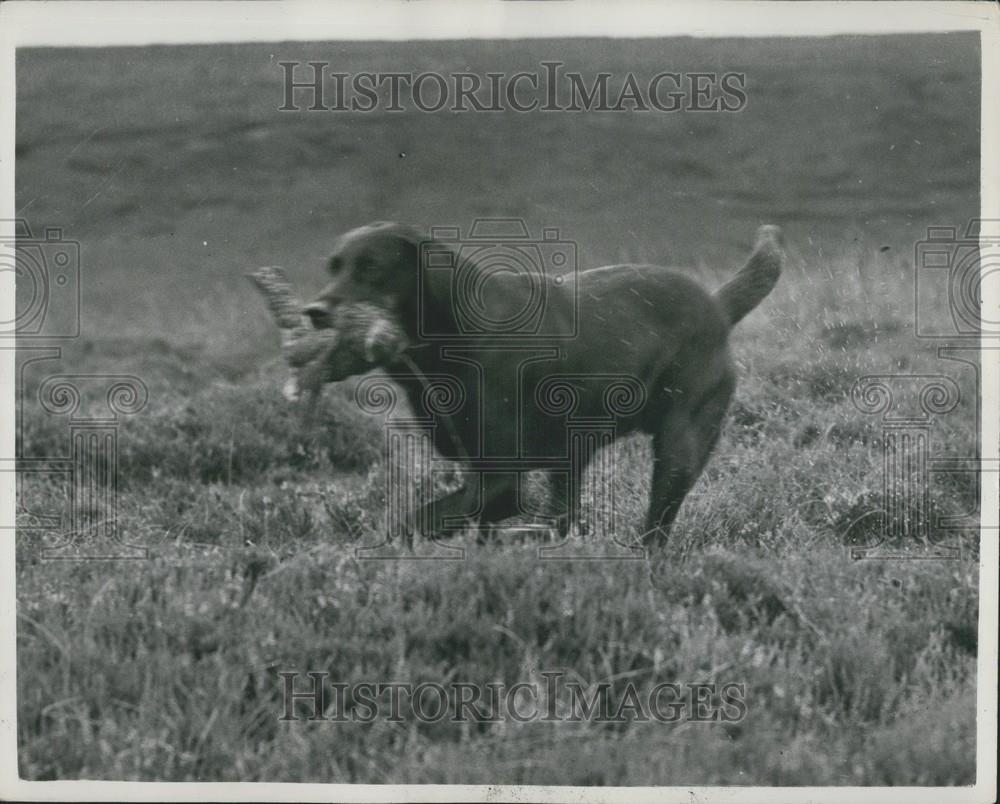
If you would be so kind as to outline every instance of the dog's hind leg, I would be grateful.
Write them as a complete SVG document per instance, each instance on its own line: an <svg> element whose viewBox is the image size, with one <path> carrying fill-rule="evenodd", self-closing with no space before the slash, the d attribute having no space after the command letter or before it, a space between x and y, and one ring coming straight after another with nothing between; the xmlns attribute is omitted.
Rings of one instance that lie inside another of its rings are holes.
<svg viewBox="0 0 1000 804"><path fill-rule="evenodd" d="M644 540L648 548L665 546L670 528L685 497L701 473L718 439L723 419L734 388L734 379L728 371L709 393L705 395L694 411L674 410L667 416L653 438L653 473Z"/></svg>

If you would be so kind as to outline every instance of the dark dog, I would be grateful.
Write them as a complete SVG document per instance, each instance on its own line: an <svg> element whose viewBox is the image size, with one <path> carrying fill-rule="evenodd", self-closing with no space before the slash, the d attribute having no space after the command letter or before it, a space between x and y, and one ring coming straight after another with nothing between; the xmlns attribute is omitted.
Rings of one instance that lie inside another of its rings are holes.
<svg viewBox="0 0 1000 804"><path fill-rule="evenodd" d="M328 265L334 279L305 310L316 328L331 327L337 304L362 301L380 307L407 335L406 349L382 367L402 385L414 409L422 409L424 389L414 375L457 377L466 395L461 409L435 430L435 448L447 458L468 462L473 455L479 470L493 457L496 461L484 471L478 496L462 489L432 503L434 532L440 532L446 519L463 516L487 526L519 513L519 473L532 469L552 469L554 459L567 454L567 421L613 421L616 436L640 430L653 436L653 474L645 537L647 545L663 542L683 500L701 472L717 440L736 380L726 340L732 327L767 296L779 278L782 262L781 235L777 226L760 227L754 251L745 266L713 296L681 273L650 265L617 265L591 269L561 279L545 278L540 289L513 272L464 263L465 290L492 321L516 322L528 295L544 292L545 331L518 343L520 348L503 348L502 339L485 337L463 324L453 275L428 266L429 242L437 253L446 247L395 223L375 223L343 235ZM567 522L578 514L579 488L586 465L571 470Z"/></svg>

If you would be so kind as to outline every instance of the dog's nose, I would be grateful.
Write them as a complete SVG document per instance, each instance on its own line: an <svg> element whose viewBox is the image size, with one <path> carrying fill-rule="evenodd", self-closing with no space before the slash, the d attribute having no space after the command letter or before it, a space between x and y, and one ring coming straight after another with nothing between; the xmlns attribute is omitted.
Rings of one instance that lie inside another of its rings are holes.
<svg viewBox="0 0 1000 804"><path fill-rule="evenodd" d="M314 329L325 329L332 328L333 323L330 309L327 303L320 301L310 303L303 308L303 313L308 316Z"/></svg>

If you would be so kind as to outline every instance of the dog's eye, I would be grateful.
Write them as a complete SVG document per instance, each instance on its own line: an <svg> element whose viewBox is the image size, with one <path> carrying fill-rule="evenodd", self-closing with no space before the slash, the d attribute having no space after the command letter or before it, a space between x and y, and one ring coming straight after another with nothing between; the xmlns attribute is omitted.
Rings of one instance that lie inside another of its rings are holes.
<svg viewBox="0 0 1000 804"><path fill-rule="evenodd" d="M329 261L328 265L328 269L330 273L336 273L342 268L342 262L339 256L333 256Z"/></svg>

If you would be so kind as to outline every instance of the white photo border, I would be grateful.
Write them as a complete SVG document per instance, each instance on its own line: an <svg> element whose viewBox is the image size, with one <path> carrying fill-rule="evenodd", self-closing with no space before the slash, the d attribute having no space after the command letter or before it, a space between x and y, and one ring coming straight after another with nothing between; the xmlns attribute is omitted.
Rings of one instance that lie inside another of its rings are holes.
<svg viewBox="0 0 1000 804"><path fill-rule="evenodd" d="M0 4L0 222L15 219L14 182L15 98L15 52L18 47L93 46L340 40L373 41L603 37L654 38L684 35L702 37L787 37L856 34L866 35L980 31L982 60L981 219L1000 219L1000 105L987 99L1000 97L1000 7L993 3L949 2L715 2L709 3L483 2L372 0L368 2L255 2L251 0L151 2L33 2L17 0ZM0 799L32 801L398 801L518 801L557 802L655 801L756 802L761 787L586 787L257 783L176 783L87 781L24 781L17 776L14 539L0 543L0 661ZM982 511L977 708L977 785L951 788L801 787L767 788L770 802L920 801L935 802L983 802L996 801L998 541L1000 472L981 474ZM1000 350L981 348L982 394L981 455L985 465L1000 461ZM0 455L14 455L14 352L0 350ZM14 523L15 475L0 472L0 523ZM1000 311L1000 284L984 283L983 306ZM0 292L0 320L14 320L14 293Z"/></svg>

